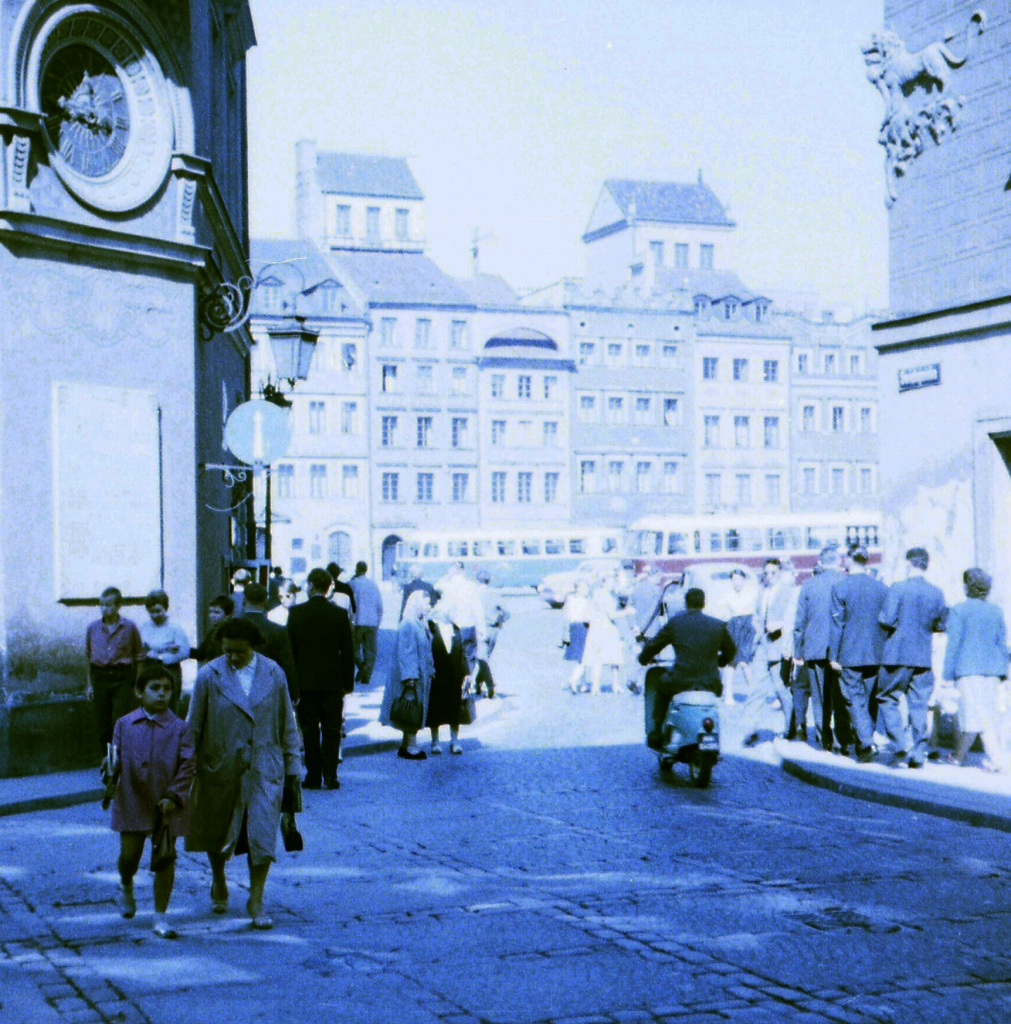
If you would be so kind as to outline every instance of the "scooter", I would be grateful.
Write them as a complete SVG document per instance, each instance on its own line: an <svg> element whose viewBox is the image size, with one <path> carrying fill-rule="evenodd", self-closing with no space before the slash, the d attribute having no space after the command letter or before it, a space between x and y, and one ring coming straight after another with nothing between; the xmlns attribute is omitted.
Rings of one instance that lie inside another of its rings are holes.
<svg viewBox="0 0 1011 1024"><path fill-rule="evenodd" d="M670 772L675 763L687 763L692 784L698 788L706 788L710 784L713 768L719 758L720 746L719 701L715 694L708 691L688 691L677 694L672 698L662 727L660 743L656 744L649 742L653 726L653 709L659 681L665 670L662 666L654 666L648 670L645 682L645 723L648 745L657 753L661 771Z"/></svg>

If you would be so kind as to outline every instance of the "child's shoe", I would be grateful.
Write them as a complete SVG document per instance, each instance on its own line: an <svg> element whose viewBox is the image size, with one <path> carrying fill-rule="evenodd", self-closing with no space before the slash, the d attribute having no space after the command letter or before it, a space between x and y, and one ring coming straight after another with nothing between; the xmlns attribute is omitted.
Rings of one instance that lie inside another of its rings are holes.
<svg viewBox="0 0 1011 1024"><path fill-rule="evenodd" d="M156 914L154 919L153 930L156 935L165 939L174 939L178 938L178 934L174 928L168 922L166 914Z"/></svg>
<svg viewBox="0 0 1011 1024"><path fill-rule="evenodd" d="M132 884L128 885L122 884L120 888L119 901L122 916L127 919L132 919L136 913L136 902Z"/></svg>

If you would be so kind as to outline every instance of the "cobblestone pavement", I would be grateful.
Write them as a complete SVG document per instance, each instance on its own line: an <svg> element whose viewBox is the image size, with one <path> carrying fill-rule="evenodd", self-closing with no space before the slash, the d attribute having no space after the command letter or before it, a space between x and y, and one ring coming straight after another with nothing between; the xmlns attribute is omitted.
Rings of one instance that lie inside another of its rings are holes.
<svg viewBox="0 0 1011 1024"><path fill-rule="evenodd" d="M626 694L575 698L561 693L556 614L519 599L496 660L504 712L470 739L465 755L407 764L386 753L346 763L339 793L307 793L304 854L281 856L268 881L267 900L277 927L253 934L242 917L244 868L231 867L232 911L222 919L208 914L209 872L200 857L181 856L173 912L182 938L170 943L152 936L150 883L138 876L139 916L126 922L116 913L115 841L96 805L0 820L0 993L30 978L40 996L35 1017L0 994L0 1020L147 1022L443 1022L447 1024L526 1022L805 1022L943 1024L1011 1019L1011 854L1007 835L863 803L808 787L759 762L731 755L718 764L711 790L695 791L682 773L663 777L641 742L638 701Z"/></svg>

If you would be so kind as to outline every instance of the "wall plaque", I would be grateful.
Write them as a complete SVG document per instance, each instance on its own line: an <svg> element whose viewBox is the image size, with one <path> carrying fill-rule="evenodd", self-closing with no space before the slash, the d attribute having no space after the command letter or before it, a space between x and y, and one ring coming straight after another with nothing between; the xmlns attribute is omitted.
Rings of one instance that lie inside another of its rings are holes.
<svg viewBox="0 0 1011 1024"><path fill-rule="evenodd" d="M55 587L57 600L96 598L106 586L118 586L125 596L141 596L162 583L162 513L159 412L153 391L64 382L53 382L53 436Z"/></svg>
<svg viewBox="0 0 1011 1024"><path fill-rule="evenodd" d="M941 384L940 363L933 363L916 367L898 370L898 383L900 393L907 391Z"/></svg>

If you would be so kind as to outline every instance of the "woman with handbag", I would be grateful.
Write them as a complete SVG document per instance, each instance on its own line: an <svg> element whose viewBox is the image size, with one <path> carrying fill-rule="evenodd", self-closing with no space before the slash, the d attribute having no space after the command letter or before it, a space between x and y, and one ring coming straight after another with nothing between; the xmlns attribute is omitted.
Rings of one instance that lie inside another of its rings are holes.
<svg viewBox="0 0 1011 1024"><path fill-rule="evenodd" d="M449 725L451 735L450 754L462 755L462 748L459 743L459 725L470 724L472 716L464 711L465 701L469 710L474 701L470 691L471 680L461 632L452 622L449 613L439 604L433 610L429 619L434 670L425 725L431 730L431 754L440 755L442 750L439 740L440 726Z"/></svg>
<svg viewBox="0 0 1011 1024"><path fill-rule="evenodd" d="M379 719L381 723L399 729L404 735L397 757L409 760L425 760L427 756L416 744L416 735L426 722L431 686L435 670L432 652L432 638L426 621L431 607L428 593L424 590L414 590L407 599L399 628L389 677L386 684Z"/></svg>

